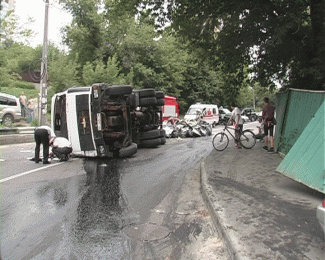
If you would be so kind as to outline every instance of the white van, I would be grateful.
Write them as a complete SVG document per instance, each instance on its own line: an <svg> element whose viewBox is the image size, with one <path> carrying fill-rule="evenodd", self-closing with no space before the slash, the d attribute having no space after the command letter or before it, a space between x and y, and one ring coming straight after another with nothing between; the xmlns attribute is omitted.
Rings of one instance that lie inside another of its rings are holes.
<svg viewBox="0 0 325 260"><path fill-rule="evenodd" d="M199 118L203 119L205 121L213 126L215 126L219 121L219 113L218 106L216 106L218 105L197 103L190 106L184 118L184 119L189 120L195 120Z"/></svg>

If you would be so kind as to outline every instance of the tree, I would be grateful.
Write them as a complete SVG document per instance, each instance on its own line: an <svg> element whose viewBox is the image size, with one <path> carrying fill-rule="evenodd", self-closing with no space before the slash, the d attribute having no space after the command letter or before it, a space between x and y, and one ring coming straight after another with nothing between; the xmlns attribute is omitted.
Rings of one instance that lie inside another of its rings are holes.
<svg viewBox="0 0 325 260"><path fill-rule="evenodd" d="M33 36L34 38L35 33L30 27L35 21L34 19L29 17L27 22L23 25L19 24L19 17L16 16L14 10L9 10L6 14L3 19L0 18L1 27L0 34L0 42L1 46L7 46L7 47L14 43L18 41L23 42L28 45L30 40Z"/></svg>
<svg viewBox="0 0 325 260"><path fill-rule="evenodd" d="M274 80L282 81L283 84L300 88L324 89L324 16L324 1L319 0L275 1L245 1L212 1L199 6L193 2L179 1L181 5L176 8L173 14L174 21L173 26L179 30L186 38L190 38L194 44L206 47L209 53L216 57L216 62L221 61L225 72L233 72L246 66L254 65L251 71L257 80L264 86L270 86ZM255 55L251 55L253 51Z"/></svg>
<svg viewBox="0 0 325 260"><path fill-rule="evenodd" d="M238 1L232 0L196 1L180 0L167 2L167 6L160 1L149 2L138 0L119 0L118 8L123 8L124 3L131 14L130 7L134 6L133 13L142 4L146 3L155 12L160 11L160 16L165 21L171 21L173 28L196 48L201 46L205 51L203 58L213 59L215 65L220 67L227 76L233 82L234 90L238 93L236 82L241 83L246 80L245 69L252 65L250 73L263 86L269 88L275 88L274 81L278 81L284 86L305 89L325 89L325 13L324 0L286 0L252 1L248 0Z"/></svg>
<svg viewBox="0 0 325 260"><path fill-rule="evenodd" d="M83 80L86 85L91 85L96 82L104 82L110 84L124 84L128 82L127 78L124 78L119 72L119 68L117 64L117 60L115 55L114 57L108 59L108 61L106 65L102 62L104 61L99 61L95 62L95 67L92 63L88 62L86 64L83 68Z"/></svg>
<svg viewBox="0 0 325 260"><path fill-rule="evenodd" d="M129 5L122 1L105 1L105 8L99 11L98 6L100 1L90 0L83 0L71 1L65 0L66 9L71 10L74 17L72 25L66 28L66 42L70 47L72 56L83 55L76 60L80 66L79 75L87 85L101 81L111 83L112 78L116 80L120 77L136 88L154 88L158 90L162 90L168 95L176 96L185 107L198 100L206 102L226 102L234 96L230 94L225 98L223 91L227 92L231 86L237 90L240 86L235 79L231 80L227 77L227 85L220 71L220 65L216 65L209 61L202 62L202 58L197 58L205 53L201 47L194 47L186 42L182 42L175 31L168 28L159 31L155 22L158 15L150 12L144 6L134 13L134 5ZM91 44L88 38L93 31L95 23L101 36L96 36L97 45ZM121 9L119 9L121 3L125 3ZM138 12L136 20L133 16ZM236 71L237 79L240 72ZM86 17L87 23L82 19Z"/></svg>
<svg viewBox="0 0 325 260"><path fill-rule="evenodd" d="M78 80L77 74L79 65L77 64L76 60L70 57L63 52L54 47L50 45L49 51L48 64L49 84L53 89L53 94L60 92L72 86L79 85Z"/></svg>
<svg viewBox="0 0 325 260"><path fill-rule="evenodd" d="M78 62L81 68L88 62L94 62L94 61L102 58L100 51L102 46L103 40L106 35L104 29L105 23L103 19L103 14L99 13L100 4L100 0L61 0L65 8L72 14L73 18L71 25L66 27L63 31L65 32L64 42L70 49L70 53L73 57L78 59Z"/></svg>

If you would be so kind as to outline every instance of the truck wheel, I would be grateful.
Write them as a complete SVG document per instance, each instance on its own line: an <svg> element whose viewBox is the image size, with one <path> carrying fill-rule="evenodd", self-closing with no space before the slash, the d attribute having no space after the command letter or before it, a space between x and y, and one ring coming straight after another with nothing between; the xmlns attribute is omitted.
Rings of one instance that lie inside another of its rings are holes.
<svg viewBox="0 0 325 260"><path fill-rule="evenodd" d="M162 137L166 137L166 131L164 129L160 129L160 136Z"/></svg>
<svg viewBox="0 0 325 260"><path fill-rule="evenodd" d="M163 146L166 142L166 137L162 137L161 139L161 143Z"/></svg>
<svg viewBox="0 0 325 260"><path fill-rule="evenodd" d="M137 144L133 143L130 144L130 145L126 147L122 147L119 151L119 156L120 158L129 157L135 154L136 152L137 154Z"/></svg>
<svg viewBox="0 0 325 260"><path fill-rule="evenodd" d="M130 86L123 86L117 85L119 86L110 86L105 89L105 92L104 90L105 95L120 95L131 94L132 92L132 87Z"/></svg>
<svg viewBox="0 0 325 260"><path fill-rule="evenodd" d="M140 98L139 103L140 108L142 106L155 106L157 105L157 101L156 97L147 97L143 98Z"/></svg>
<svg viewBox="0 0 325 260"><path fill-rule="evenodd" d="M139 96L140 98L145 97L156 97L156 93L154 89L143 89L139 90L136 90L134 91L139 93Z"/></svg>
<svg viewBox="0 0 325 260"><path fill-rule="evenodd" d="M161 138L155 138L157 139L141 140L140 145L141 147L148 148L152 148L156 147L161 144Z"/></svg>
<svg viewBox="0 0 325 260"><path fill-rule="evenodd" d="M156 130L152 130L145 132L140 132L140 140L155 139L161 137L161 130L159 129L154 129Z"/></svg>
<svg viewBox="0 0 325 260"><path fill-rule="evenodd" d="M164 106L165 104L165 100L163 99L157 99L157 103L156 106Z"/></svg>
<svg viewBox="0 0 325 260"><path fill-rule="evenodd" d="M14 120L12 115L8 114L6 114L3 118L2 122L4 126L8 127L12 125Z"/></svg>
<svg viewBox="0 0 325 260"><path fill-rule="evenodd" d="M159 99L164 99L164 95L165 96L163 91L156 91L156 98Z"/></svg>

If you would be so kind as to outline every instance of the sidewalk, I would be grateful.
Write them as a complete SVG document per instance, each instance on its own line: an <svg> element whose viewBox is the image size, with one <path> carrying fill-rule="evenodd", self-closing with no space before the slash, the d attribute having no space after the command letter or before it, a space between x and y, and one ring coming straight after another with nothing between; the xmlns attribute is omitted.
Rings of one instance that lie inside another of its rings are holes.
<svg viewBox="0 0 325 260"><path fill-rule="evenodd" d="M321 202L324 195L282 175L275 171L282 159L281 155L268 153L262 149L263 143L258 141L252 150L243 149L237 150L232 143L225 151L220 152L213 150L201 165L201 175L202 193L208 205L213 219L219 231L223 236L234 259L324 259L324 235L316 217L316 208Z"/></svg>

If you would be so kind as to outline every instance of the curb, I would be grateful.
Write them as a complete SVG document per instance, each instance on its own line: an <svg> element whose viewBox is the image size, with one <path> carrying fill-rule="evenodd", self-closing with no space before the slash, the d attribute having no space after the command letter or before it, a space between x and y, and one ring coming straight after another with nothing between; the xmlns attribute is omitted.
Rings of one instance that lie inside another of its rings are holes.
<svg viewBox="0 0 325 260"><path fill-rule="evenodd" d="M212 218L214 224L219 233L223 238L226 244L227 249L231 259L236 260L240 260L247 259L247 258L241 255L238 251L235 246L235 244L237 244L233 239L228 233L226 229L225 221L217 214L218 208L216 202L213 201L212 198L216 198L216 196L214 192L212 187L209 185L205 168L205 163L201 161L200 168L200 172L201 192L204 200L208 208Z"/></svg>

